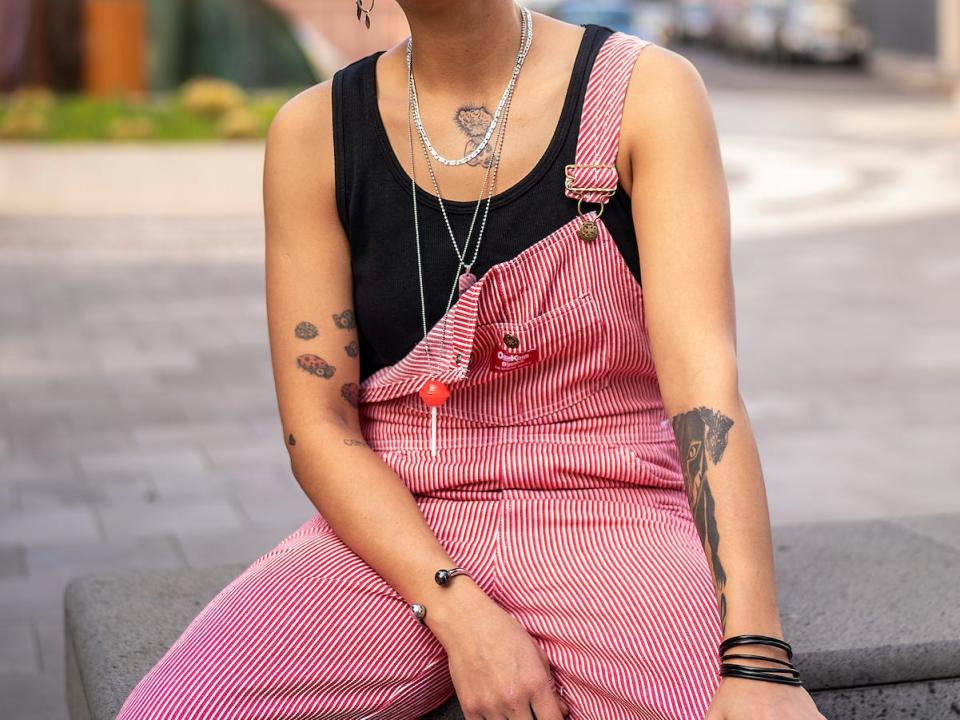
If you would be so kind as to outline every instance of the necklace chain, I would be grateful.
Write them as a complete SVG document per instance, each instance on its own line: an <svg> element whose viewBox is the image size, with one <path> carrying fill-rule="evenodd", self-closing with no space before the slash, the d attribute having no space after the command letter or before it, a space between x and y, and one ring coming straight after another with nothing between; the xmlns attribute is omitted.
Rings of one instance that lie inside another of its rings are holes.
<svg viewBox="0 0 960 720"><path fill-rule="evenodd" d="M462 252L459 247L445 208L441 192L435 175L426 144L421 136L421 141L427 166L443 217L455 251L460 261L459 273L461 269L471 270L478 256L480 243L485 227L490 205L489 198L486 205L482 222L473 256L469 263L464 262L482 199L491 167L493 167L493 185L496 181L496 175L499 163L490 162L487 166L480 192ZM521 27L521 41L522 53L524 58L532 40L532 34L528 34L528 27L532 32L532 22L528 18L528 10L521 8L523 20ZM513 95L513 89L511 89L504 107L503 120L500 126L505 125L508 111ZM497 143L503 134L502 129L497 138ZM499 153L495 157L499 161Z"/></svg>
<svg viewBox="0 0 960 720"><path fill-rule="evenodd" d="M409 73L414 110L414 119L420 139L426 146L430 153L437 161L449 166L455 166L465 164L479 155L487 145L497 125L508 97L512 92L514 87L532 38L532 22L529 16L529 10L520 6L523 21L529 25L529 42L521 44L510 79L500 99L482 140L474 149L459 159L451 160L439 154L430 141L422 122L415 83L412 78L412 72ZM413 40L411 35L407 42L407 49L408 67L412 53Z"/></svg>
<svg viewBox="0 0 960 720"><path fill-rule="evenodd" d="M500 151L505 131L506 119L516 82L512 81L505 96L503 121L495 143L492 162L487 167L484 177L484 185L481 189L468 236L461 253L444 207L441 193L428 156L427 164L450 237L459 260L457 270L444 313L442 348L446 348L446 328L449 312L462 268L470 269L478 257L479 249L489 210L500 159ZM411 60L412 43L408 42L407 50L409 107L408 112L408 132L411 167L411 190L413 198L413 207L421 306L421 315L424 339L427 334L426 311L420 243L419 221L416 198L416 183L411 116L416 109L416 102ZM483 199L483 195L491 167L493 168L493 178L489 187L484 215L473 256L469 264L465 266L464 261L479 207ZM521 37L520 65L526 55L532 41L532 19L528 9L519 6L523 19ZM430 367L434 366L434 358L428 342L424 348L430 359ZM426 153L429 141L421 134L421 142Z"/></svg>

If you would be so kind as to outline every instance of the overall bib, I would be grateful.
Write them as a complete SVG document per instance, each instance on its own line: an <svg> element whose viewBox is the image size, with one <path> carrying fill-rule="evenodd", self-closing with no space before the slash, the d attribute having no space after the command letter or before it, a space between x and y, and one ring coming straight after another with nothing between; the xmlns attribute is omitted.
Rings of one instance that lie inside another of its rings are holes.
<svg viewBox="0 0 960 720"><path fill-rule="evenodd" d="M557 192L601 206L571 220L508 261L494 265L460 296L442 320L400 361L376 371L360 384L359 412L364 438L410 489L428 523L453 560L526 629L546 653L557 688L571 708L570 720L702 720L719 683L720 618L711 573L686 497L675 438L664 409L644 319L642 293L602 218L602 206L619 184L615 165L625 93L636 58L651 43L617 31L604 40L588 79L574 164L557 183ZM410 612L407 601L339 539L319 512L245 570L212 600L126 700L117 720L261 720L412 720L443 704L453 693L444 647ZM451 389L449 399L439 408L436 456L429 450L429 411L417 393L432 372ZM594 222L595 238L580 229ZM432 365L422 343L430 342Z"/></svg>

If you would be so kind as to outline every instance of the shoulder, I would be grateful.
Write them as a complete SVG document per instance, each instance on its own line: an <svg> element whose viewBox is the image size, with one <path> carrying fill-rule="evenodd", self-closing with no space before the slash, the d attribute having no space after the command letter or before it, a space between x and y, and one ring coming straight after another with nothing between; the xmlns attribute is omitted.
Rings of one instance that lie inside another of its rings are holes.
<svg viewBox="0 0 960 720"><path fill-rule="evenodd" d="M334 94L343 86L350 85L359 79L367 64L376 60L377 53L372 53L346 65L324 80L302 91L284 103L272 120L267 135L268 150L273 147L278 149L298 145L306 152L332 152L332 138Z"/></svg>
<svg viewBox="0 0 960 720"><path fill-rule="evenodd" d="M714 134L712 111L706 86L696 66L687 58L679 53L654 43L649 43L636 59L627 89L623 111L621 143L633 158L641 150L690 142L692 135Z"/></svg>

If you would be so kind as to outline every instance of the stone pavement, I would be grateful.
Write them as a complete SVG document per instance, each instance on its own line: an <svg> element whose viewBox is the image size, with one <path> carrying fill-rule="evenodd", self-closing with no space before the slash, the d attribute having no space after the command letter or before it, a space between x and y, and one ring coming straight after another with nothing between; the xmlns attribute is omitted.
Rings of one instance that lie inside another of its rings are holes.
<svg viewBox="0 0 960 720"><path fill-rule="evenodd" d="M276 543L314 510L289 471L272 385L264 306L259 181L262 147L149 149L0 147L0 552L0 701L7 715L23 720L64 718L61 592L67 579L82 572L129 567L181 567L250 560ZM960 328L955 317L960 303L960 144L941 103L865 90L839 93L750 91L718 86L712 91L731 188L741 385L761 451L773 523L960 511L956 438L960 431ZM18 175L10 165L44 170Z"/></svg>

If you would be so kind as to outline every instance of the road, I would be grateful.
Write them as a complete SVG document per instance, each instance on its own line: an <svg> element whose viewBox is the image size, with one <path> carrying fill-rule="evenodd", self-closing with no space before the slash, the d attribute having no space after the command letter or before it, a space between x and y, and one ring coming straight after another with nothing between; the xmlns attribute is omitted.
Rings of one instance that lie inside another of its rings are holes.
<svg viewBox="0 0 960 720"><path fill-rule="evenodd" d="M0 698L17 720L64 719L61 593L67 578L82 572L150 565L171 567L250 560L276 543L313 510L289 471L273 394L264 311L259 181L262 146L219 147L44 148L0 146L0 555ZM775 70L717 58L699 49L681 49L700 69L713 101L731 193L741 386L759 446L774 524L960 511L956 438L960 431L960 247L960 126L948 103L936 96L907 94L846 71Z"/></svg>

